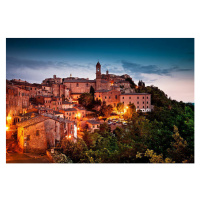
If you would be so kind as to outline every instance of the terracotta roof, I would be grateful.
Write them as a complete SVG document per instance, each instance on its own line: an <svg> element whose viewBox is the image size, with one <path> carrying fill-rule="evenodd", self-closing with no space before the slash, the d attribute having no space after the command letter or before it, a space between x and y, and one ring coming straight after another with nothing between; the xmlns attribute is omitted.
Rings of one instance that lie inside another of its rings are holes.
<svg viewBox="0 0 200 200"><path fill-rule="evenodd" d="M62 110L66 111L77 111L77 109L73 108L69 108L65 109Z"/></svg>
<svg viewBox="0 0 200 200"><path fill-rule="evenodd" d="M17 123L17 126L24 127L24 128L30 126L31 126L38 123L42 122L50 118L43 116L39 115L41 116L37 116L33 118L31 118L27 120Z"/></svg>
<svg viewBox="0 0 200 200"><path fill-rule="evenodd" d="M64 101L63 100L62 104L74 104L72 102Z"/></svg>
<svg viewBox="0 0 200 200"><path fill-rule="evenodd" d="M112 90L107 90L103 89L101 90L96 90L95 93L98 93L96 92L102 93L107 92Z"/></svg>
<svg viewBox="0 0 200 200"><path fill-rule="evenodd" d="M64 114L58 111L54 111L54 114Z"/></svg>
<svg viewBox="0 0 200 200"><path fill-rule="evenodd" d="M123 93L125 94L120 94L121 96L126 95L151 95L148 93Z"/></svg>
<svg viewBox="0 0 200 200"><path fill-rule="evenodd" d="M70 80L66 80L65 78L64 83L94 83L97 81L93 80L79 79Z"/></svg>
<svg viewBox="0 0 200 200"><path fill-rule="evenodd" d="M87 122L94 125L100 124L100 122L95 120L88 120Z"/></svg>

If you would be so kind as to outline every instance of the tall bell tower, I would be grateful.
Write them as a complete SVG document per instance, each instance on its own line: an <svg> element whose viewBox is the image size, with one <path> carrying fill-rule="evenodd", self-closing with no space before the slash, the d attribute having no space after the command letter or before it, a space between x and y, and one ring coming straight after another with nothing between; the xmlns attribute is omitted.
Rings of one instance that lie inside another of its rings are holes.
<svg viewBox="0 0 200 200"><path fill-rule="evenodd" d="M101 88L101 66L98 60L98 63L96 65L96 90L100 90Z"/></svg>
<svg viewBox="0 0 200 200"><path fill-rule="evenodd" d="M96 79L101 79L101 66L99 62L96 64Z"/></svg>

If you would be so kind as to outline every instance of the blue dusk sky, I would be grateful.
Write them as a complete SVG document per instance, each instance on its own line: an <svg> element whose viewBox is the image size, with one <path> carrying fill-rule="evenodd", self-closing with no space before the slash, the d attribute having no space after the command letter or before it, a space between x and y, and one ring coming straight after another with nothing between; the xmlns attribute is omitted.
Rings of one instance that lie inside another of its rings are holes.
<svg viewBox="0 0 200 200"><path fill-rule="evenodd" d="M64 39L60 38L54 39L49 38L23 39L8 38L6 41L6 78L9 80L15 78L25 80L32 83L40 83L46 78L53 77L54 74L61 78L69 77L71 73L75 77L95 79L96 62L100 61L102 68L102 73L106 73L106 70L117 75L128 74L132 77L133 81L137 84L139 80L143 80L148 85L153 85L158 87L173 99L186 102L194 102L194 38L168 38L164 39L160 38L142 39L143 38L99 39L94 38L90 39L84 38L80 39L72 38Z"/></svg>

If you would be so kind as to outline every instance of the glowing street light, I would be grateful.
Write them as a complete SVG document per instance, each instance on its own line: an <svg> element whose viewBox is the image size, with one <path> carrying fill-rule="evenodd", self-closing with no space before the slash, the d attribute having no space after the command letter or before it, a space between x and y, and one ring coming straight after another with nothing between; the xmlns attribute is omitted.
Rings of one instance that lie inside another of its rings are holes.
<svg viewBox="0 0 200 200"><path fill-rule="evenodd" d="M8 128L10 127L6 126L6 130L10 129Z"/></svg>

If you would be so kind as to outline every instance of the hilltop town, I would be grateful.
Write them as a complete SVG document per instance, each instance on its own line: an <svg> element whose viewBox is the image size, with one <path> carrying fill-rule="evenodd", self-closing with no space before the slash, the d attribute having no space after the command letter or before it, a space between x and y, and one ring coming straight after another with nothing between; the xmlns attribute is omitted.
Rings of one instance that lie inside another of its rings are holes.
<svg viewBox="0 0 200 200"><path fill-rule="evenodd" d="M58 146L64 137L75 142L77 138L82 137L84 130L92 132L99 129L102 123L106 123L110 126L112 131L117 127L122 127L126 126L126 122L124 116L126 112L130 109L129 106L134 105L136 111L144 112L151 112L152 108L151 101L151 95L147 93L136 93L134 88L143 87L146 85L140 80L137 86L128 74L122 75L109 74L108 69L105 74L101 74L101 65L98 61L96 65L96 79L92 80L70 76L66 78L59 78L54 75L53 78L46 78L41 84L31 83L18 79L8 80L6 82L6 107L7 139L15 137L18 143L19 148L24 152L44 152L48 149ZM88 93L93 96L93 105L91 109L81 103L81 99L85 94L86 98ZM102 108L102 106L108 106L112 107L112 112L105 117L101 115L97 114Z"/></svg>

